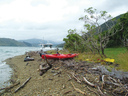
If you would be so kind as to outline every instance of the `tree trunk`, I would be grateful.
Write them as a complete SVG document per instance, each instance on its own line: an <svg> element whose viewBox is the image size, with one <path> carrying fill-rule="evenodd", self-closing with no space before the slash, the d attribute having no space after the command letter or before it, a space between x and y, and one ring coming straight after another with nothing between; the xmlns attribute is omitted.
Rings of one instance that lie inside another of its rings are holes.
<svg viewBox="0 0 128 96"><path fill-rule="evenodd" d="M107 56L104 54L104 48L101 48L102 55L105 57Z"/></svg>
<svg viewBox="0 0 128 96"><path fill-rule="evenodd" d="M100 54L100 50L98 49L97 48L98 53L101 57L102 58L104 57Z"/></svg>

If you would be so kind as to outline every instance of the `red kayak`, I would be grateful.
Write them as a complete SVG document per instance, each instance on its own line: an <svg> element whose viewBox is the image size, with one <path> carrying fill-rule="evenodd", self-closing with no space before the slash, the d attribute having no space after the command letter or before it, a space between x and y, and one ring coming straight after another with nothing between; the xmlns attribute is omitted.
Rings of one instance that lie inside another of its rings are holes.
<svg viewBox="0 0 128 96"><path fill-rule="evenodd" d="M42 59L45 59L44 55L45 56L46 56L47 59L66 59L73 58L79 55L75 53L76 54L43 54L41 55Z"/></svg>

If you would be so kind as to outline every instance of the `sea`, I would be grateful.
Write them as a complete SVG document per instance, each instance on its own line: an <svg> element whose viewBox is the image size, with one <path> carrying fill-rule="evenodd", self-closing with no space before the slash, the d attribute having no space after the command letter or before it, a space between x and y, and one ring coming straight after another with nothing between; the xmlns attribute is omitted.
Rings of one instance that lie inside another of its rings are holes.
<svg viewBox="0 0 128 96"><path fill-rule="evenodd" d="M25 52L34 51L39 51L42 49L39 47L4 47L0 46L0 88L2 88L6 86L9 86L10 85L9 80L11 76L13 71L12 70L8 64L5 64L7 63L3 61L6 60L8 58L12 58L12 57L25 54ZM43 51L46 51L50 49L48 49L43 49Z"/></svg>

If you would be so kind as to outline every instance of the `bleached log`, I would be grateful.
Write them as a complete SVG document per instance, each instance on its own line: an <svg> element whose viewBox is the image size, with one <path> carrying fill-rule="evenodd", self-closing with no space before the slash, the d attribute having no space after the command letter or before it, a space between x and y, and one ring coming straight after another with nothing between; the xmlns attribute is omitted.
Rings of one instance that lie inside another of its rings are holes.
<svg viewBox="0 0 128 96"><path fill-rule="evenodd" d="M24 87L31 78L30 76L22 85L15 90L15 93L19 90Z"/></svg>
<svg viewBox="0 0 128 96"><path fill-rule="evenodd" d="M85 77L83 77L84 81L89 85L93 87L96 87L93 83L89 82Z"/></svg>
<svg viewBox="0 0 128 96"><path fill-rule="evenodd" d="M76 77L74 74L75 73L71 73L74 79L79 83L81 83L81 81L77 78Z"/></svg>
<svg viewBox="0 0 128 96"><path fill-rule="evenodd" d="M104 79L105 75L102 75L102 81L104 84Z"/></svg>
<svg viewBox="0 0 128 96"><path fill-rule="evenodd" d="M41 64L39 67L39 70L43 70L43 68Z"/></svg>
<svg viewBox="0 0 128 96"><path fill-rule="evenodd" d="M105 75L102 75L102 90L103 88L103 87L105 83L104 79Z"/></svg>
<svg viewBox="0 0 128 96"><path fill-rule="evenodd" d="M109 76L108 79L110 80L114 80L112 81L117 82L117 80Z"/></svg>
<svg viewBox="0 0 128 96"><path fill-rule="evenodd" d="M71 82L72 85L75 90L80 93L84 95L86 95L86 93L75 87L73 83Z"/></svg>
<svg viewBox="0 0 128 96"><path fill-rule="evenodd" d="M105 84L114 85L120 87L122 86L120 84L107 81L105 81Z"/></svg>

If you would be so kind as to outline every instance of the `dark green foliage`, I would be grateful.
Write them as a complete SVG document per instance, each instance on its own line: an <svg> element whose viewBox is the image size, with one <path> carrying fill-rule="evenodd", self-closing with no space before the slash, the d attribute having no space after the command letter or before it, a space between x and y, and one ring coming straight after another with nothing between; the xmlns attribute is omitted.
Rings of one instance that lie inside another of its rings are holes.
<svg viewBox="0 0 128 96"><path fill-rule="evenodd" d="M102 29L102 31L107 31L108 29L106 25L106 24L110 26L111 28L114 24L115 26L117 22L120 17L122 17L122 13L121 15L117 16L114 18L109 20L101 25L100 26ZM112 21L113 21L113 22L112 23Z"/></svg>
<svg viewBox="0 0 128 96"><path fill-rule="evenodd" d="M85 50L85 46L82 44L80 43L82 43L81 40L81 36L75 32L77 31L75 30L70 30L72 29L68 30L68 34L66 38L65 38L62 40L66 42L65 43L64 48L69 49L71 51L76 51L83 52Z"/></svg>
<svg viewBox="0 0 128 96"><path fill-rule="evenodd" d="M108 47L112 47L123 46L127 46L128 40L127 42L128 38L128 12L122 15L120 15L120 17L118 21L122 24L123 28L124 29L118 32L113 36L111 37L107 46ZM117 25L114 26L118 29L122 26Z"/></svg>

